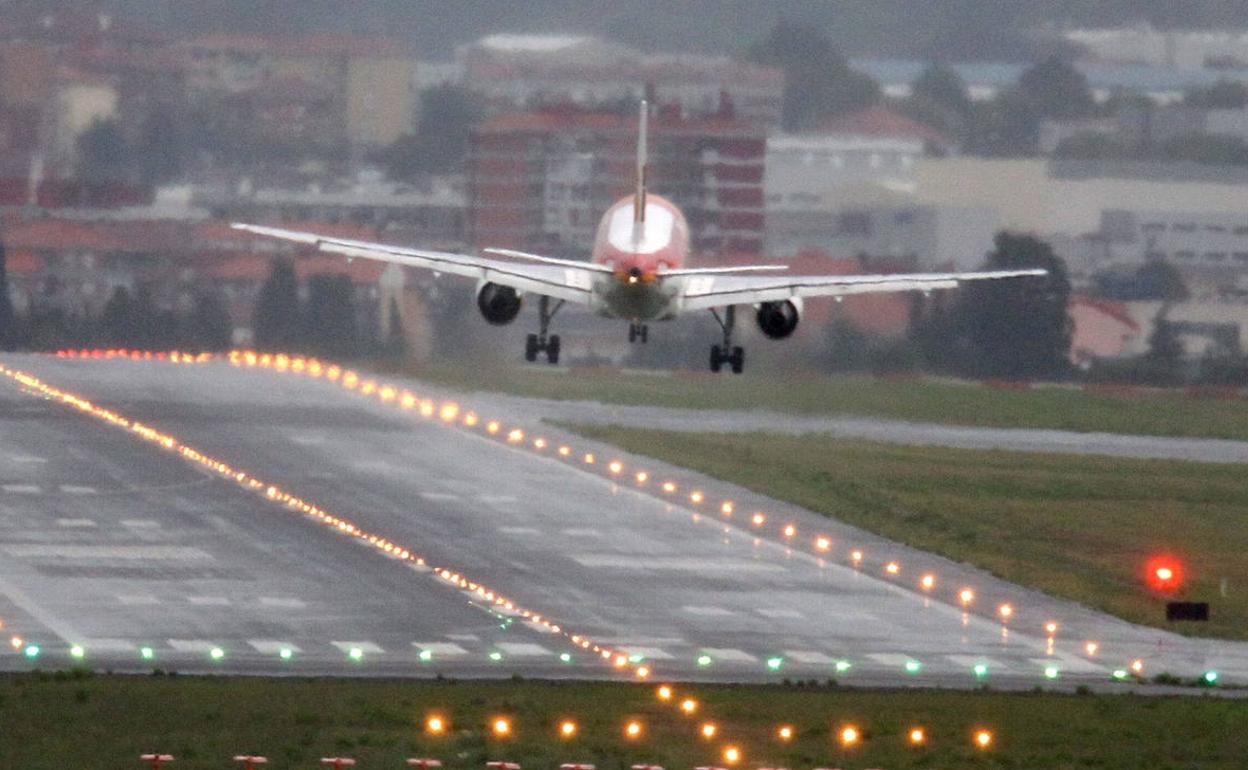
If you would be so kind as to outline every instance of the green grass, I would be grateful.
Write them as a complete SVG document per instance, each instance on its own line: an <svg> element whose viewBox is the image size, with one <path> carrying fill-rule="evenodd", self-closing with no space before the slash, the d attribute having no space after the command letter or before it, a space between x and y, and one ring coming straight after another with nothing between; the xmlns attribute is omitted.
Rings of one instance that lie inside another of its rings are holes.
<svg viewBox="0 0 1248 770"><path fill-rule="evenodd" d="M689 434L615 427L573 426L575 431L634 452L705 473L914 546L981 567L1005 579L1088 604L1134 622L1164 626L1164 599L1146 588L1143 577L1149 556L1170 551L1186 566L1188 577L1181 597L1212 602L1209 623L1181 624L1175 630L1225 638L1248 639L1248 489L1242 466L905 446L815 436L789 437L759 434ZM1229 580L1228 597L1220 596L1221 579Z"/></svg>
<svg viewBox="0 0 1248 770"><path fill-rule="evenodd" d="M745 753L739 767L946 768L1239 768L1248 752L1248 703L1216 698L910 691L857 691L831 687L693 686L685 690L701 701L701 711L690 720L657 700L650 686L602 683L402 681L31 675L0 676L0 760L7 769L48 770L138 767L137 755L155 750L176 755L176 770L231 767L235 753L263 753L274 768L314 768L323 756L352 756L365 768L402 768L405 757L439 757L449 768L481 769L485 760L512 760L534 770L568 762L592 762L601 770L625 770L633 763L657 763L674 770L722 762L724 746L736 745ZM865 742L851 751L842 750L832 733L848 723L861 728ZM499 714L512 718L515 732L510 740L493 740L485 725ZM422 728L427 714L444 714L453 729L445 737L428 737ZM978 727L993 730L996 744L986 752L971 747L971 735ZM907 747L904 736L916 724L925 727L930 742L923 750ZM579 722L579 735L569 742L554 737L557 723L567 717ZM633 742L623 738L623 725L632 718L645 724L644 737ZM711 742L695 735L703 719L718 723L720 735ZM780 724L793 725L795 738L787 745L774 737Z"/></svg>
<svg viewBox="0 0 1248 770"><path fill-rule="evenodd" d="M759 371L741 376L684 373L671 376L610 371L560 371L502 365L466 366L432 364L413 366L405 373L437 383L466 390L484 390L545 398L702 409L765 409L805 414L866 416L957 425L1097 431L1116 433L1248 440L1248 400L1191 398L1178 391L1135 394L1092 393L1070 388L1006 389L944 381L886 380L863 377L769 376Z"/></svg>

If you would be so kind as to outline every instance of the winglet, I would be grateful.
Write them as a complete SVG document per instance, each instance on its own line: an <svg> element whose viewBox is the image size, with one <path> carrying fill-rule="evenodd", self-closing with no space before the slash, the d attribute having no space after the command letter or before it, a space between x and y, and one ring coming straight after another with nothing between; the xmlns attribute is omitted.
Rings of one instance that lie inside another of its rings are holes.
<svg viewBox="0 0 1248 770"><path fill-rule="evenodd" d="M648 104L646 100L642 100L640 104L639 127L636 162L635 178L634 223L638 225L644 223L645 219L647 162L648 150L647 144Z"/></svg>

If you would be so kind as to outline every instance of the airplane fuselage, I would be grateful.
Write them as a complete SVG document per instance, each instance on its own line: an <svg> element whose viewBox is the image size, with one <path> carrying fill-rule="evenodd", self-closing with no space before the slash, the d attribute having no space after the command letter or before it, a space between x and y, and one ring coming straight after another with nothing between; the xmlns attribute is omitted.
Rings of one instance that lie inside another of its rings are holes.
<svg viewBox="0 0 1248 770"><path fill-rule="evenodd" d="M661 196L649 194L645 198L645 216L638 220L635 214L635 197L622 198L606 210L598 226L592 254L592 262L611 268L612 274L600 274L593 282L594 301L590 306L601 315L639 322L668 319L676 316L681 280L659 281L658 276L667 271L685 267L689 249L689 231L685 217L677 206Z"/></svg>

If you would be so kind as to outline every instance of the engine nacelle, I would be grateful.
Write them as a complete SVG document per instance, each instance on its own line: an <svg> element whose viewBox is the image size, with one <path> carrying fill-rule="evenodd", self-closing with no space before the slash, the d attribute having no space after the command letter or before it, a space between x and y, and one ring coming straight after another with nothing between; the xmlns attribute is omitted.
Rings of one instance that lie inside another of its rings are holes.
<svg viewBox="0 0 1248 770"><path fill-rule="evenodd" d="M758 306L756 318L758 326L764 335L772 339L783 339L789 337L796 329L800 320L802 308L802 302L800 296L789 300L762 303Z"/></svg>
<svg viewBox="0 0 1248 770"><path fill-rule="evenodd" d="M522 301L520 296L514 288L487 282L478 290L477 305L482 315L489 324L499 326L508 324L515 320L521 308Z"/></svg>

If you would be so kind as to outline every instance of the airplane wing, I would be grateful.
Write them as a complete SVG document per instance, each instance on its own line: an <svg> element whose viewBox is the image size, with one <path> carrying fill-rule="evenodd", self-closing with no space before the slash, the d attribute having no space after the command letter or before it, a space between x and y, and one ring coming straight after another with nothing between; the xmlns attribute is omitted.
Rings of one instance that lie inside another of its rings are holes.
<svg viewBox="0 0 1248 770"><path fill-rule="evenodd" d="M859 294L910 291L926 291L953 288L965 281L993 280L1029 276L1045 276L1048 271L1041 269L1025 269L980 272L871 275L765 277L700 275L689 277L686 282L682 308L686 310L710 309L730 305L780 301L801 297L833 296L838 297Z"/></svg>
<svg viewBox="0 0 1248 770"><path fill-rule="evenodd" d="M522 292L529 292L587 305L590 301L591 277L601 266L564 260L550 260L543 264L524 264L498 259L408 248L378 243L322 236L313 233L239 223L233 223L231 227L237 230L314 246L320 251L342 255L349 259L363 258L428 269L437 273L449 273L508 286Z"/></svg>

